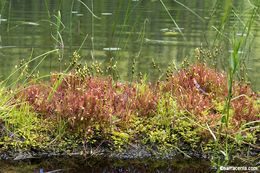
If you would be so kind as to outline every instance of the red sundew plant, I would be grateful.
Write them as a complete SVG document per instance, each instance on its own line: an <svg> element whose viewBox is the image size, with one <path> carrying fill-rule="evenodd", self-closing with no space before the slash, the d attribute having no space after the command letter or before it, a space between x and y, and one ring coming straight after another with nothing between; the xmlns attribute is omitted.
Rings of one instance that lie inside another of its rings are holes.
<svg viewBox="0 0 260 173"><path fill-rule="evenodd" d="M234 109L234 113L232 119L233 119L233 123L237 126L239 126L243 121L247 122L252 121L259 120L260 112L260 108L256 104L257 96L258 98L257 94L252 91L248 85L242 84L236 84L234 87L234 94L233 99L231 102L232 108Z"/></svg>
<svg viewBox="0 0 260 173"><path fill-rule="evenodd" d="M132 115L137 115L142 117L151 116L156 116L158 101L161 96L169 91L176 99L179 109L187 111L194 115L198 122L205 124L206 122L212 126L219 122L224 110L224 105L227 94L227 80L226 75L209 68L202 64L198 64L182 70L168 78L168 81L162 81L156 86L142 82L130 85L126 83L114 82L111 78L91 77L82 78L73 73L69 74L52 74L50 81L46 84L40 83L31 85L23 89L17 96L22 98L29 102L35 110L44 116L53 118L60 117L68 120L72 127L82 124L87 127L92 122L112 124L118 121L122 123L127 122ZM238 127L243 121L247 122L256 120L259 113L259 107L256 106L257 95L246 85L236 84L233 89L233 99L231 103L233 111L231 122ZM216 103L222 104L222 108L218 109Z"/></svg>
<svg viewBox="0 0 260 173"><path fill-rule="evenodd" d="M225 101L227 94L227 78L225 74L216 71L207 67L203 64L198 64L192 66L187 69L180 70L177 74L173 74L166 83L163 90L170 91L176 98L180 109L187 110L196 116L199 121L203 123L211 121L212 125L218 122L221 117L222 111L216 109L215 101L220 103ZM234 93L233 92L232 108L234 111L232 122L235 126L239 126L242 121L252 121L257 119L257 115L259 115L259 107L257 108L254 104L256 98L256 94L246 85L239 84L241 85L235 85L233 89ZM223 109L224 111L224 104Z"/></svg>
<svg viewBox="0 0 260 173"><path fill-rule="evenodd" d="M158 88L154 87L150 84L145 84L144 81L139 82L141 83L135 83L133 86L136 92L135 91L135 96L131 98L131 105L132 109L137 110L139 111L137 113L143 116L155 115L157 110L157 105L160 94L160 90L159 92Z"/></svg>
<svg viewBox="0 0 260 173"><path fill-rule="evenodd" d="M103 123L111 123L111 122L115 116L122 120L128 120L132 114L137 114L143 116L147 116L156 111L157 92L152 91L151 87L147 87L145 93L141 93L137 91L136 86L131 86L118 82L114 84L111 78L103 78L91 77L81 78L74 74L63 75L53 74L50 81L49 87L46 87L42 84L32 85L22 90L18 95L18 96L23 98L29 102L35 110L45 116L54 117L59 116L68 120L72 126L76 126L78 124L87 124L92 121ZM59 86L55 89L54 85L58 85ZM63 80L59 80L61 76Z"/></svg>
<svg viewBox="0 0 260 173"><path fill-rule="evenodd" d="M221 98L220 100L223 100L223 97L226 92L225 86L226 78L223 73L217 73L215 70L207 68L204 64L199 64L190 67L187 69L180 70L177 74L173 74L169 79L165 86L166 91L171 91L176 98L180 109L187 110L196 116L200 121L205 122L209 121L209 117L214 117L215 120L218 120L220 117L220 113L215 110L214 100Z"/></svg>

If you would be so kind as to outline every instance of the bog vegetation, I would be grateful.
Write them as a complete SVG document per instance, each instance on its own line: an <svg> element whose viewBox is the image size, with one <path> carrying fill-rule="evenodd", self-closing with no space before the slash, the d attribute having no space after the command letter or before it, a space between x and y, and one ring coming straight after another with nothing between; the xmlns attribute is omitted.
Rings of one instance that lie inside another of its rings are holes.
<svg viewBox="0 0 260 173"><path fill-rule="evenodd" d="M49 81L38 80L32 77L26 85L20 85L12 89L2 87L1 94L1 151L19 150L39 152L43 151L64 153L68 155L78 153L85 155L93 154L93 150L99 152L106 150L121 151L142 146L151 151L161 153L167 153L167 151L177 151L188 157L193 157L192 152L213 157L214 163L223 162L242 155L246 156L248 151L254 152L260 149L257 143L259 132L259 122L260 108L258 99L259 95L253 91L248 84L233 81L232 90L232 97L229 108L229 121L222 121L227 109L226 100L229 94L228 89L228 78L227 74L208 67L202 63L197 63L178 69L168 71L166 79L153 83L148 82L145 76L141 76L137 81L125 82L114 80L112 76L93 75L97 70L106 70L99 67L90 69L88 65L79 65L77 61L76 66L67 73L52 73ZM78 53L73 55L79 57ZM226 157L219 157L221 155Z"/></svg>
<svg viewBox="0 0 260 173"><path fill-rule="evenodd" d="M259 143L259 123L260 113L259 92L254 91L248 80L248 76L246 70L248 58L245 54L241 55L241 51L248 52L252 43L252 26L259 14L259 4L248 1L250 7L249 20L243 21L238 15L231 1L226 1L225 8L219 27L211 26L216 33L216 37L212 44L196 48L192 55L192 61L185 60L180 64L170 63L165 70L153 59L150 63L150 71L159 73L157 80L151 80L147 75L135 70L141 55L143 43L170 43L145 38L146 26L149 19L145 19L138 35L139 49L134 57L130 69L130 80L126 81L120 78L120 71L115 57L121 55L116 52L119 48L108 48L107 59L105 63L96 60L94 54L94 21L100 18L93 13L93 0L91 8L81 1L72 1L70 14L74 13L73 6L76 2L83 6L90 13L92 20L91 47L91 60L85 63L80 56L80 50L88 38L88 34L83 38L83 42L73 54L70 61L64 66L64 39L61 35L66 26L62 23L62 14L60 10L52 17L48 8L49 1L45 1L49 21L43 21L50 24L50 33L55 43L55 49L51 50L33 58L33 51L28 61L23 61L14 68L12 74L0 83L0 153L3 158L11 157L16 153L29 153L33 155L40 155L44 153L91 156L105 153L122 152L131 149L144 149L150 152L152 156L164 156L171 152L180 153L186 157L207 157L215 167L224 166L237 159L254 166L257 161L256 156L260 150ZM39 66L49 55L54 53L58 56L59 72L52 72L46 76L41 76L36 73ZM163 29L164 36L185 38L180 27L171 14L167 5L164 0L157 1L169 17L177 30ZM226 25L230 16L235 17L234 36L227 35ZM219 61L223 48L227 43L232 49L229 56ZM178 1L173 1L193 14L200 20L205 20L186 5ZM130 11L127 7L124 24L128 22ZM220 0L215 2L216 7L221 4ZM237 34L235 28L239 28L239 37ZM31 65L32 62L37 63L32 69ZM72 20L70 20L70 31L72 26ZM124 32L124 26L119 33ZM6 5L6 1L0 3ZM116 29L116 23L112 26Z"/></svg>

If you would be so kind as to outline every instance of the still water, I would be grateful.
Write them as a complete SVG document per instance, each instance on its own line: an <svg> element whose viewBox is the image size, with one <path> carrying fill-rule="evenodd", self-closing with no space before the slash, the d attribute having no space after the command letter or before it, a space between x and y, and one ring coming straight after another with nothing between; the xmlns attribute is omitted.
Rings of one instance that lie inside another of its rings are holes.
<svg viewBox="0 0 260 173"><path fill-rule="evenodd" d="M53 159L37 160L32 161L17 163L8 163L0 162L0 173L17 173L15 172L24 173L32 172L39 173L52 173L56 172L71 173L172 173L170 172L179 173L203 173L208 172L206 173L214 172L211 168L209 162L200 160L173 160L175 161L167 160L131 160L127 160L91 159L71 159L73 158L68 159L52 158Z"/></svg>
<svg viewBox="0 0 260 173"><path fill-rule="evenodd" d="M59 55L53 53L34 61L29 64L29 70L40 63L35 72L42 74L47 74L51 71L58 71L64 69L64 64L68 64L73 52L80 48L81 61L90 63L96 61L104 63L117 62L119 78L123 80L130 80L132 77L131 68L135 60L135 73L143 72L152 80L158 79L171 62L179 64L186 58L190 61L194 61L194 49L198 47L209 48L220 45L222 54L217 59L220 68L225 69L232 50L229 39L243 37L243 29L252 16L254 1L240 0L236 1L228 0L192 0L162 0L111 0L107 1L101 0L59 0L55 1L45 0L0 0L1 4L0 21L0 78L5 79L22 59L28 60L48 51L59 48ZM240 56L245 59L247 76L256 91L260 89L260 37L259 30L260 17L258 12L250 30L250 35L246 49L240 51ZM153 61L161 68L162 72L153 68Z"/></svg>

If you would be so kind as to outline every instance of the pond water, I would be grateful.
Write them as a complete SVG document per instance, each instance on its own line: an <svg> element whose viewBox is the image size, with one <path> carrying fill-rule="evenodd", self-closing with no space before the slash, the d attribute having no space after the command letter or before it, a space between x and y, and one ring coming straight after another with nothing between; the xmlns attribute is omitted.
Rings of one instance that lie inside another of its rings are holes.
<svg viewBox="0 0 260 173"><path fill-rule="evenodd" d="M56 172L77 173L127 173L125 172L134 173L166 173L173 172L177 173L179 172L198 173L202 173L206 172L209 173L214 171L210 168L210 163L206 161L198 160L153 160L155 161L149 160L127 160L91 159L69 159L51 158L53 159L38 160L23 162L8 163L6 162L0 162L1 172L15 173L15 172L26 173L30 172L41 173L47 172L52 173Z"/></svg>
<svg viewBox="0 0 260 173"><path fill-rule="evenodd" d="M235 1L229 0L203 0L182 0L178 1L172 0L111 0L107 1L99 0L65 0L59 0L55 1L45 0L1 0L0 29L0 75L2 79L6 78L14 68L23 59L27 60L48 51L59 48L59 55L55 53L50 54L46 57L41 57L36 61L30 62L29 67L38 66L36 71L42 74L47 74L51 71L61 70L70 59L73 52L80 48L81 61L91 62L96 61L107 63L117 61L118 77L122 80L131 80L133 62L135 61L135 71L145 73L152 80L157 80L166 69L169 63L173 62L178 65L186 58L194 62L194 49L198 47L211 48L220 43L223 54L217 60L222 68L226 68L232 47L226 38L241 37L244 26L251 17L254 1L242 0ZM240 51L247 64L246 69L249 79L256 90L260 90L260 54L259 13L257 13L255 20L252 24L247 49ZM161 68L162 72L153 68L153 61Z"/></svg>

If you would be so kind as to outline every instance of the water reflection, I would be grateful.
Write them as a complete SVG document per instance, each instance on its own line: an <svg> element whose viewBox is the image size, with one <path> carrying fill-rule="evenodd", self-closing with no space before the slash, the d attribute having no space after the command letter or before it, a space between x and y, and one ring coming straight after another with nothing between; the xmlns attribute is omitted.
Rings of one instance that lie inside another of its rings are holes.
<svg viewBox="0 0 260 173"><path fill-rule="evenodd" d="M217 32L214 28L219 29L223 24L223 20L226 20L225 26L226 28L225 33L227 37L232 37L232 33L234 26L242 29L243 23L239 22L237 16L245 23L250 17L250 5L247 0L231 1L225 1L221 0L213 1L209 0L205 1L197 0L192 1L186 0L179 1L163 0L169 13L165 10L160 1L129 1L113 0L109 1L95 0L93 4L89 1L82 1L86 6L76 0L57 1L27 0L14 0L10 1L1 1L0 32L0 55L2 59L8 59L8 61L1 61L0 66L1 78L7 77L13 67L18 64L21 59L30 57L33 48L33 57L57 47L63 48L64 54L63 64L70 59L72 52L82 46L81 53L83 60L88 62L94 59L98 61L105 62L112 58L118 62L121 80L131 80L131 67L134 58L137 62L136 71L146 73L151 79L156 80L160 74L151 68L152 59L160 65L164 72L170 62L180 63L185 57L192 57L194 49L201 46L211 48L215 42ZM259 30L259 17L252 27L252 34L254 34L254 40L250 48L251 52L247 51L245 55L250 53L249 66L249 79L254 79L252 82L257 90L260 86L260 69L259 48L258 43L260 39ZM46 74L54 70L59 70L60 65L58 55L52 55L47 57L39 68L40 74ZM223 41L221 44L224 49L220 64L225 67L227 63L222 61L228 59L231 48L227 41ZM230 11L225 11L230 5L237 13L235 14ZM178 25L178 28L169 16L170 14ZM242 32L238 32L236 36L241 37ZM97 16L97 18L91 16L91 12ZM59 24L59 11L61 20ZM225 18L227 12L229 17ZM83 41L87 34L87 39Z"/></svg>
<svg viewBox="0 0 260 173"><path fill-rule="evenodd" d="M173 160L123 160L97 159L93 158L85 159L66 158L68 159L60 158L52 158L54 159L37 160L18 163L20 162L10 163L5 162L0 162L1 172L30 172L46 172L59 172L82 173L127 173L125 172L134 173L172 173L170 172L179 173L198 173L213 172L210 166L209 162L202 160L185 160L181 159Z"/></svg>

